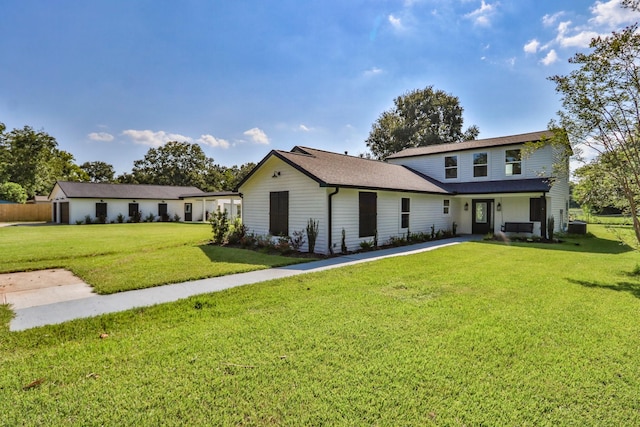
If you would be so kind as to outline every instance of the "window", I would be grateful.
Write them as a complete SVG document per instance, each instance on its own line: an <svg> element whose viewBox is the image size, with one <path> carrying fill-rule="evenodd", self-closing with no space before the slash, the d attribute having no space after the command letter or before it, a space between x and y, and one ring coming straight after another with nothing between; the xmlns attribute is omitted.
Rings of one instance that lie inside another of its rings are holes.
<svg viewBox="0 0 640 427"><path fill-rule="evenodd" d="M401 201L401 228L409 228L409 224L410 202L410 198L402 198Z"/></svg>
<svg viewBox="0 0 640 427"><path fill-rule="evenodd" d="M444 200L443 201L443 214L445 215L449 215L450 213L450 200L446 199Z"/></svg>
<svg viewBox="0 0 640 427"><path fill-rule="evenodd" d="M531 198L530 201L530 221L542 221L542 198Z"/></svg>
<svg viewBox="0 0 640 427"><path fill-rule="evenodd" d="M446 156L445 159L445 178L448 179L452 179L457 178L457 156Z"/></svg>
<svg viewBox="0 0 640 427"><path fill-rule="evenodd" d="M377 226L377 194L372 192L359 192L359 237L367 237L375 235Z"/></svg>
<svg viewBox="0 0 640 427"><path fill-rule="evenodd" d="M100 202L95 204L95 213L96 218L103 220L106 219L107 215L107 203Z"/></svg>
<svg viewBox="0 0 640 427"><path fill-rule="evenodd" d="M270 192L270 226L269 230L270 234L277 236L281 235L286 236L288 235L289 198L289 191L281 191L279 192Z"/></svg>
<svg viewBox="0 0 640 427"><path fill-rule="evenodd" d="M139 211L139 207L138 203L129 203L129 217L132 217L136 216Z"/></svg>
<svg viewBox="0 0 640 427"><path fill-rule="evenodd" d="M516 175L521 175L521 151L522 150L518 149L505 150L505 175L509 176Z"/></svg>
<svg viewBox="0 0 640 427"><path fill-rule="evenodd" d="M486 177L488 169L487 165L488 163L488 157L486 152L482 153L475 153L473 156L474 173L474 177Z"/></svg>

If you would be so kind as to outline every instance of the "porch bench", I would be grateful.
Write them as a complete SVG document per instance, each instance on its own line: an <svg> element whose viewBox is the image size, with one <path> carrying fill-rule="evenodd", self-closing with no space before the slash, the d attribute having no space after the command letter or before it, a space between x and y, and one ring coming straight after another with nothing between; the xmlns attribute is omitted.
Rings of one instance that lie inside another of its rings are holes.
<svg viewBox="0 0 640 427"><path fill-rule="evenodd" d="M505 222L501 229L503 232L524 233L532 233L534 224L531 222Z"/></svg>

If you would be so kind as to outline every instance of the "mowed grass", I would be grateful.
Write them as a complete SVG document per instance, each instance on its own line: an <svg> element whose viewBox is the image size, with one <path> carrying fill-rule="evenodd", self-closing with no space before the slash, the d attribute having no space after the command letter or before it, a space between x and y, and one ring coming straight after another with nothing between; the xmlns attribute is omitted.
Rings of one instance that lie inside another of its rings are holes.
<svg viewBox="0 0 640 427"><path fill-rule="evenodd" d="M416 255L400 257L243 287L172 303L16 333L0 330L0 425L14 425L468 425L569 426L640 425L640 277L634 273L640 257L599 226L589 226L597 237L572 240L562 245L503 244L492 242L466 243ZM0 311L7 324L10 312Z"/></svg>
<svg viewBox="0 0 640 427"><path fill-rule="evenodd" d="M96 292L104 294L249 271L291 264L302 261L294 258L270 255L257 252L207 245L211 238L211 227L207 224L141 223L76 226L25 226L0 228L0 273L58 268L68 269L93 286Z"/></svg>

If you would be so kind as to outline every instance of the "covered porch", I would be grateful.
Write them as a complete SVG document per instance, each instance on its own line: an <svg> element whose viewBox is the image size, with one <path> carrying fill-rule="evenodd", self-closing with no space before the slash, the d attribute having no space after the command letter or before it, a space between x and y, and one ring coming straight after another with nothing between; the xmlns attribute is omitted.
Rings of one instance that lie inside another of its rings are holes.
<svg viewBox="0 0 640 427"><path fill-rule="evenodd" d="M242 218L242 199L239 192L209 192L191 195L185 195L180 198L184 201L184 214L183 221L188 222L208 222L209 215L219 210L226 211L229 219Z"/></svg>

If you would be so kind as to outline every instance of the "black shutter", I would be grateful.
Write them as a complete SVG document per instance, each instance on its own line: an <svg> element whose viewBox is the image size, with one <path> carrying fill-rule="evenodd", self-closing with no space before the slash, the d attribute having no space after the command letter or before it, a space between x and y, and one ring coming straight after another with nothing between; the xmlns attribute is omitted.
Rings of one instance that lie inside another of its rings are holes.
<svg viewBox="0 0 640 427"><path fill-rule="evenodd" d="M377 228L377 193L369 192L359 192L359 237L365 237L374 236Z"/></svg>
<svg viewBox="0 0 640 427"><path fill-rule="evenodd" d="M280 235L288 236L289 198L289 191L283 191L281 192L270 192L270 224L269 233L275 236Z"/></svg>

